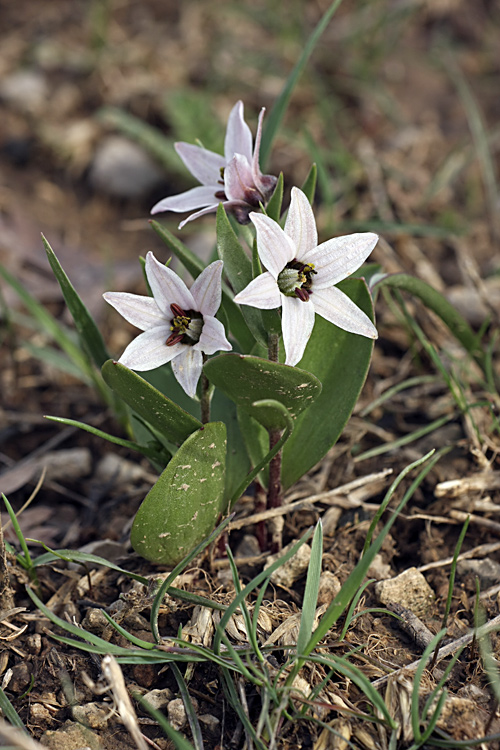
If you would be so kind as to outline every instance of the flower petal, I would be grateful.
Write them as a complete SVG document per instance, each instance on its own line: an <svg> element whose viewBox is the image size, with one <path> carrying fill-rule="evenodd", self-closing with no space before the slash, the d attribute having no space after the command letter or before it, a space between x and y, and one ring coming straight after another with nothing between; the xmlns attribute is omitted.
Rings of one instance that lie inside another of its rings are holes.
<svg viewBox="0 0 500 750"><path fill-rule="evenodd" d="M262 131L262 126L265 108L261 108L258 120L258 125L255 142L252 160L252 166L253 182L260 193L265 203L269 200L277 184L277 177L273 175L263 175L260 168L260 150Z"/></svg>
<svg viewBox="0 0 500 750"><path fill-rule="evenodd" d="M243 102L240 100L235 104L230 113L228 120L226 132L224 150L226 163L228 163L236 153L240 154L246 157L249 163L252 159L252 136L251 131L244 119L244 109Z"/></svg>
<svg viewBox="0 0 500 750"><path fill-rule="evenodd" d="M281 306L283 296L279 290L276 281L269 272L265 272L254 279L240 292L234 298L234 302L251 306L261 309L273 309Z"/></svg>
<svg viewBox="0 0 500 750"><path fill-rule="evenodd" d="M312 332L314 326L315 314L314 306L311 301L303 302L300 299L292 297L283 297L282 310L282 322L283 340L286 356L285 364L295 366L301 359Z"/></svg>
<svg viewBox="0 0 500 750"><path fill-rule="evenodd" d="M182 229L186 224L202 216L216 211L220 202L214 203L201 210L196 212L185 219L178 225L178 229Z"/></svg>
<svg viewBox="0 0 500 750"><path fill-rule="evenodd" d="M159 325L166 323L165 316L158 306L154 298L123 292L107 292L103 294L103 298L111 305L131 324L144 331Z"/></svg>
<svg viewBox="0 0 500 750"><path fill-rule="evenodd" d="M205 316L215 316L221 304L221 277L223 265L222 261L218 260L213 262L207 267L203 271L197 278L192 285L190 290L195 302L195 310L199 311Z"/></svg>
<svg viewBox="0 0 500 750"><path fill-rule="evenodd" d="M291 238L295 245L296 249L296 258L302 261L304 254L316 248L318 243L318 238L315 219L311 206L303 191L293 186L291 193L291 202L285 225L285 233Z"/></svg>
<svg viewBox="0 0 500 750"><path fill-rule="evenodd" d="M331 286L345 279L358 269L370 254L378 241L378 237L375 233L358 233L332 239L325 242L306 254L301 260L308 263L314 263L319 274L314 279L313 286L314 290L321 289Z"/></svg>
<svg viewBox="0 0 500 750"><path fill-rule="evenodd" d="M122 364L131 369L139 371L147 371L152 370L170 361L181 353L186 345L182 344L176 344L172 346L167 346L166 341L171 332L170 327L166 325L164 326L158 326L143 333L136 337L127 347L118 361Z"/></svg>
<svg viewBox="0 0 500 750"><path fill-rule="evenodd" d="M181 354L172 361L172 370L175 377L188 396L192 398L196 398L196 388L202 371L203 361L202 353L191 346L184 346Z"/></svg>
<svg viewBox="0 0 500 750"><path fill-rule="evenodd" d="M204 316L204 323L200 338L194 348L208 355L214 354L218 351L230 351L232 346L226 337L223 324L218 320L211 316Z"/></svg>
<svg viewBox="0 0 500 750"><path fill-rule="evenodd" d="M179 142L174 145L177 152L188 169L202 185L208 185L217 184L221 177L221 169L225 168L226 160L221 155L196 145L183 142Z"/></svg>
<svg viewBox="0 0 500 750"><path fill-rule="evenodd" d="M261 261L265 267L272 275L276 279L287 263L291 261L296 255L296 249L294 243L283 230L278 223L267 216L253 212L250 214L250 218L256 228L258 253Z"/></svg>
<svg viewBox="0 0 500 750"><path fill-rule="evenodd" d="M378 333L373 323L363 311L344 293L336 287L332 287L328 289L315 290L312 299L316 313L346 331L374 339L378 339Z"/></svg>
<svg viewBox="0 0 500 750"><path fill-rule="evenodd" d="M164 313L168 321L171 321L173 316L169 306L173 303L179 305L183 310L195 309L195 303L192 295L184 283L171 269L160 263L151 251L147 253L145 269L147 278L157 305Z"/></svg>
<svg viewBox="0 0 500 750"><path fill-rule="evenodd" d="M223 186L212 185L196 187L177 195L164 198L154 205L150 212L153 215L164 211L183 212L189 211L213 204L216 199L215 194L220 187L221 190Z"/></svg>
<svg viewBox="0 0 500 750"><path fill-rule="evenodd" d="M243 201L252 205L257 209L262 198L254 185L252 169L246 157L240 154L235 154L227 165L224 174L224 191L227 197L231 201Z"/></svg>

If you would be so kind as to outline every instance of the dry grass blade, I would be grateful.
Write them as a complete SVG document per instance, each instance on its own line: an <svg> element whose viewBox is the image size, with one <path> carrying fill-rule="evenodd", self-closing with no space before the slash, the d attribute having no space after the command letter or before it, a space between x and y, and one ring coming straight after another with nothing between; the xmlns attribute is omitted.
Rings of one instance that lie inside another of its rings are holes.
<svg viewBox="0 0 500 750"><path fill-rule="evenodd" d="M136 714L126 688L125 683L121 669L116 660L112 655L108 654L102 659L102 668L103 674L112 692L116 708L123 723L131 735L139 750L148 750L147 744L140 730L137 720Z"/></svg>
<svg viewBox="0 0 500 750"><path fill-rule="evenodd" d="M44 746L32 739L24 732L11 726L0 717L0 740L3 740L7 744L1 746L5 747L8 746L17 750L44 750Z"/></svg>

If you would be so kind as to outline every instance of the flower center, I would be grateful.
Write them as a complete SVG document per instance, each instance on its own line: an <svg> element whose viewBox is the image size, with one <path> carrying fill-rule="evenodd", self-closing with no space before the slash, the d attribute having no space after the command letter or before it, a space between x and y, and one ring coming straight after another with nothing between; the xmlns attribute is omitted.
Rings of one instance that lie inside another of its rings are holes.
<svg viewBox="0 0 500 750"><path fill-rule="evenodd" d="M314 269L314 264L304 264L294 258L285 267L278 276L277 281L279 289L285 296L296 297L305 302L309 300L310 295L312 294L313 276L318 273Z"/></svg>
<svg viewBox="0 0 500 750"><path fill-rule="evenodd" d="M174 316L172 320L172 324L170 328L172 332L165 342L167 347L179 343L183 343L191 346L197 343L200 338L203 326L203 317L199 312L191 310L185 311L176 304L171 304L170 308Z"/></svg>

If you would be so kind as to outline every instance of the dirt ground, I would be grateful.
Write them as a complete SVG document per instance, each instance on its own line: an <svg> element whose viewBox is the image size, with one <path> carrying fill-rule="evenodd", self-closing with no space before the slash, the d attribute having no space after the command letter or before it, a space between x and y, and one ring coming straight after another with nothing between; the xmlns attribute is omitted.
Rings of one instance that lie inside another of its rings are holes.
<svg viewBox="0 0 500 750"><path fill-rule="evenodd" d="M131 335L103 310L102 291L140 288L137 258L150 250L166 260L167 251L148 225L149 209L158 199L191 186L187 176L141 157L142 183L115 178L114 166L96 167L98 153L118 132L109 108L119 108L160 129L169 139L179 138L185 97L206 105L208 121L223 124L233 103L242 97L253 129L260 106L271 107L309 34L328 5L325 1L291 3L290 17L282 18L272 0L248 3L144 0L3 2L0 11L0 262L60 320L70 321L45 257L39 233L46 235L70 278L102 327L109 349L120 354ZM477 331L489 315L486 335L498 364L494 334L500 315L498 184L500 121L498 34L500 10L489 0L417 0L405 4L345 2L325 33L292 98L290 109L272 154L272 173L285 172L287 190L303 181L313 158L322 157L316 210L322 237L368 228L381 234L373 259L388 272L406 271L423 279L448 296ZM327 604L359 558L371 518L395 474L433 448L451 447L422 483L389 535L369 578L387 581L409 570L424 576L430 590L413 612L433 634L440 630L448 592L450 564L466 515L472 513L454 586L446 642L453 642L473 628L478 589L487 622L500 615L499 437L494 398L483 389L471 364L443 324L409 297L408 308L450 372L459 372L469 410L460 410L428 349L416 342L390 302L380 297L377 307L378 340L362 397L342 437L322 463L289 492L284 503L310 498L308 506L284 515L284 544L296 539L321 516L325 525L323 604ZM54 548L89 549L142 576L157 574L159 569L130 552L128 537L132 518L155 478L149 462L79 431L45 421L46 414L80 419L112 433L119 429L92 389L36 354L50 345L43 331L33 330L13 289L1 282L0 486L17 512L31 499L19 519L24 535ZM100 659L54 640L59 630L35 609L25 591L27 575L8 555L15 610L0 611L0 678L5 692L32 736L52 748L83 746L76 719L90 725L85 744L107 750L137 747L118 718L93 712L86 720L72 706L112 705L91 690L101 673ZM62 563L39 570L39 594L52 612L124 646L126 642L99 617L103 608L138 637L152 641L148 620L151 600L125 575L106 569L87 570ZM470 642L454 668L448 684L450 697L440 727L458 742L500 733L500 722L475 641ZM422 641L387 615L371 611L358 618L343 646L332 631L323 645L337 652L360 645L358 664L385 691L387 670L410 664L422 654ZM197 665L188 684L203 726L206 748L244 746L238 718L227 709L216 668ZM234 595L228 563L211 550L175 584L224 604ZM163 689L170 717L178 690L172 671L138 665L123 668L127 686L141 694ZM265 606L271 635L300 609L306 571L290 586L274 585ZM198 638L194 607L179 600L161 609L161 635ZM243 583L259 572L263 561L251 540L255 529L249 524L229 534ZM283 727L282 748L328 747L318 726L298 721ZM214 222L205 219L184 229L183 239L195 249L211 248ZM171 747L156 723L138 707L139 725L154 747ZM385 746L374 728L365 736L354 726L351 741L356 748ZM334 687L351 708L363 700L355 687L339 679ZM394 712L405 720L403 695L409 684L401 677L394 699ZM358 607L381 607L373 583L366 590ZM246 495L238 505L236 520L252 515L254 498ZM415 383L373 406L374 399L411 377ZM16 537L2 512L5 540L17 546ZM333 721L342 714L332 705L322 720Z"/></svg>

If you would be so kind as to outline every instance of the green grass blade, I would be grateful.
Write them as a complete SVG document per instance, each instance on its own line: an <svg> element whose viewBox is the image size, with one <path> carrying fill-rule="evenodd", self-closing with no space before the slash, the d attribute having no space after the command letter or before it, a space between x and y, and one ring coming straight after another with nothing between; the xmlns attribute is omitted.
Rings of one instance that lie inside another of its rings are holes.
<svg viewBox="0 0 500 750"><path fill-rule="evenodd" d="M337 595L326 611L303 652L304 657L308 655L328 632L346 609L362 582L373 559L380 549L386 536L389 532L399 514L424 478L443 454L432 451L411 464L411 468L417 468L427 462L403 497L393 514L367 552L358 563Z"/></svg>
<svg viewBox="0 0 500 750"><path fill-rule="evenodd" d="M144 697L139 694L133 693L134 698L158 723L176 750L195 750L192 744L179 732L172 727L163 713L152 706Z"/></svg>
<svg viewBox="0 0 500 750"><path fill-rule="evenodd" d="M64 299L73 319L82 344L88 352L95 365L99 368L110 358L100 332L92 317L68 278L46 238L42 234L42 239L50 265L63 294Z"/></svg>
<svg viewBox="0 0 500 750"><path fill-rule="evenodd" d="M6 496L2 492L1 496L3 500L10 519L24 555L24 562L23 567L30 572L34 570L33 564L27 544L14 511Z"/></svg>
<svg viewBox="0 0 500 750"><path fill-rule="evenodd" d="M0 265L0 275L13 289L19 297L33 319L37 322L37 328L46 332L53 340L82 371L87 376L91 373L92 369L87 358L76 343L70 332L53 317L17 280L4 266Z"/></svg>
<svg viewBox="0 0 500 750"><path fill-rule="evenodd" d="M188 564L221 534L232 519L234 514L231 514L204 540L197 545L182 561L178 563L163 582L156 595L151 609L150 624L156 642L159 643L161 639L158 627L158 622L159 610L164 597L169 590L171 585L177 576L186 568Z"/></svg>
<svg viewBox="0 0 500 750"><path fill-rule="evenodd" d="M181 694L196 750L204 750L204 744L200 724L192 702L183 676L177 664L173 663L171 667Z"/></svg>
<svg viewBox="0 0 500 750"><path fill-rule="evenodd" d="M383 277L375 286L375 290L378 286L404 290L417 297L444 322L454 336L476 361L483 371L485 371L485 356L480 348L478 338L466 320L446 298L424 281L406 274L394 274Z"/></svg>
<svg viewBox="0 0 500 750"><path fill-rule="evenodd" d="M46 415L45 418L50 421L56 422L67 425L77 427L107 441L138 452L149 458L153 461L159 461L166 465L171 457L163 447L161 451L146 445L141 444L114 436L90 425L75 420Z"/></svg>
<svg viewBox="0 0 500 750"><path fill-rule="evenodd" d="M17 712L7 696L0 686L0 710L5 718L12 726L27 732L27 730Z"/></svg>
<svg viewBox="0 0 500 750"><path fill-rule="evenodd" d="M321 520L319 520L315 529L311 546L311 555L307 575L303 599L299 631L297 642L297 654L301 655L312 635L318 596L322 566L323 544L323 533Z"/></svg>
<svg viewBox="0 0 500 750"><path fill-rule="evenodd" d="M271 576L272 573L288 561L309 538L313 529L309 529L298 542L270 566L261 572L235 597L233 601L228 607L219 624L214 640L213 649L215 653L218 653L220 648L221 636L229 620L244 599L258 586Z"/></svg>
<svg viewBox="0 0 500 750"><path fill-rule="evenodd" d="M303 49L302 53L290 74L280 95L274 105L265 123L262 139L260 154L261 168L265 171L267 162L271 149L273 141L284 117L290 99L295 86L311 55L316 45L337 9L343 0L334 0L328 10L326 11L307 41Z"/></svg>

